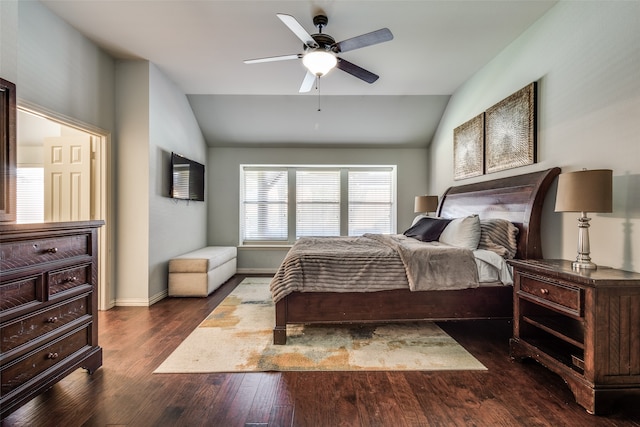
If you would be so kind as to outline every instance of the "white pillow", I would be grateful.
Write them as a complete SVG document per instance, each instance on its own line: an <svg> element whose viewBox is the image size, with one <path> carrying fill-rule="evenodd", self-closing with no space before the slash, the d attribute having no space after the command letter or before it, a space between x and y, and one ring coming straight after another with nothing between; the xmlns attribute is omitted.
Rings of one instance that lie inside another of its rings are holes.
<svg viewBox="0 0 640 427"><path fill-rule="evenodd" d="M477 250L480 239L481 233L480 221L478 215L472 215L467 217L457 218L451 221L444 229L440 236L439 241L443 243L458 247L467 248L471 250Z"/></svg>

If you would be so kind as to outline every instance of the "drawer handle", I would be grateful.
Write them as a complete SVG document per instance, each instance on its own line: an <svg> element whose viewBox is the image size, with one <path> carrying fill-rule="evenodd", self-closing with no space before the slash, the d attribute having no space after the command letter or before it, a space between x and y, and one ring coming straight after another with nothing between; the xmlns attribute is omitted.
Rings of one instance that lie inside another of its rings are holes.
<svg viewBox="0 0 640 427"><path fill-rule="evenodd" d="M47 323L55 323L59 320L58 319L56 316L52 316L54 317L51 317L47 319Z"/></svg>
<svg viewBox="0 0 640 427"><path fill-rule="evenodd" d="M73 276L72 277L68 277L63 280L64 283L71 283L76 281L77 279L77 277Z"/></svg>
<svg viewBox="0 0 640 427"><path fill-rule="evenodd" d="M547 295L549 294L549 290L545 288L542 288L540 291L542 295Z"/></svg>
<svg viewBox="0 0 640 427"><path fill-rule="evenodd" d="M43 252L44 253L50 254L54 254L58 252L58 248L57 247L53 247L53 248L44 249Z"/></svg>
<svg viewBox="0 0 640 427"><path fill-rule="evenodd" d="M49 354L45 357L48 359L52 360L57 359L59 355L57 355L59 354L54 352L52 353L47 353Z"/></svg>

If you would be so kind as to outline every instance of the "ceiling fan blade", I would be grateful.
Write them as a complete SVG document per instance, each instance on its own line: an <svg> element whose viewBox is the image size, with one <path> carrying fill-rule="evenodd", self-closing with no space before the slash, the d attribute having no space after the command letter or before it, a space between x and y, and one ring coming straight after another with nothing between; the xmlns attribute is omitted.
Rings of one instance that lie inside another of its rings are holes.
<svg viewBox="0 0 640 427"><path fill-rule="evenodd" d="M253 59L245 60L244 63L246 64L250 64L268 62L280 61L287 60L298 59L302 58L302 54L290 54L292 55L287 55L271 57Z"/></svg>
<svg viewBox="0 0 640 427"><path fill-rule="evenodd" d="M345 52L380 43L392 40L394 36L388 28L384 28L375 31L338 42L334 45L337 49L337 52Z"/></svg>
<svg viewBox="0 0 640 427"><path fill-rule="evenodd" d="M317 49L318 45L311 35L304 29L301 25L293 16L285 14L277 14L277 17L299 38L306 46Z"/></svg>
<svg viewBox="0 0 640 427"><path fill-rule="evenodd" d="M345 60L339 57L336 68L340 69L370 84L375 82L379 77L379 76L352 63Z"/></svg>
<svg viewBox="0 0 640 427"><path fill-rule="evenodd" d="M299 93L304 93L309 92L312 88L316 80L316 76L310 72L307 72L299 90Z"/></svg>

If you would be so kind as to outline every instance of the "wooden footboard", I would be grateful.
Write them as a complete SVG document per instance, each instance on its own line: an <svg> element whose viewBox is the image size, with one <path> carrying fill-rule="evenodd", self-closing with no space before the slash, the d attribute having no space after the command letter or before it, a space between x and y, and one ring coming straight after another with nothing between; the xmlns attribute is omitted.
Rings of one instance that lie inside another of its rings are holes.
<svg viewBox="0 0 640 427"><path fill-rule="evenodd" d="M473 319L511 318L513 311L513 288L509 286L484 286L479 288L441 291L426 291L394 290L366 293L329 293L319 292L307 293L295 292L288 295L276 303L276 323L273 330L274 344L287 344L286 324L372 323L427 320L441 321L448 320Z"/></svg>

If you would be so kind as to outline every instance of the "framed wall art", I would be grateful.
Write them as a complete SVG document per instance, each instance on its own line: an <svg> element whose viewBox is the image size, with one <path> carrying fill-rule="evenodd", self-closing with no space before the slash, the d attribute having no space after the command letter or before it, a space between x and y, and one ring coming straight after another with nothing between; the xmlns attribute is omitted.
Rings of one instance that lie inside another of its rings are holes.
<svg viewBox="0 0 640 427"><path fill-rule="evenodd" d="M536 130L537 126L536 119L536 83L534 82L487 109L485 113L485 151L486 173L490 173L536 163Z"/></svg>
<svg viewBox="0 0 640 427"><path fill-rule="evenodd" d="M454 129L454 179L458 180L478 176L484 174L484 112Z"/></svg>

